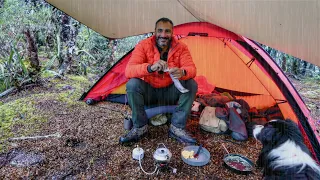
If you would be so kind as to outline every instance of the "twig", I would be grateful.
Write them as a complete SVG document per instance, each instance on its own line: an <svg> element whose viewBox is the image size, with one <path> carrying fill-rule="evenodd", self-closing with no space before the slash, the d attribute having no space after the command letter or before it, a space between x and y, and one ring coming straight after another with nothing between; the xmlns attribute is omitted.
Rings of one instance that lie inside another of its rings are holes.
<svg viewBox="0 0 320 180"><path fill-rule="evenodd" d="M10 88L5 91L1 93L0 94L0 98L5 96L9 94L15 90L17 88L13 87L11 88Z"/></svg>
<svg viewBox="0 0 320 180"><path fill-rule="evenodd" d="M230 154L226 147L225 147L224 143L221 143L221 144L226 152L229 154Z"/></svg>
<svg viewBox="0 0 320 180"><path fill-rule="evenodd" d="M32 140L37 139L48 138L53 137L60 138L62 137L60 133L57 133L48 135L40 136L33 136L25 137L9 138L8 141L26 140Z"/></svg>

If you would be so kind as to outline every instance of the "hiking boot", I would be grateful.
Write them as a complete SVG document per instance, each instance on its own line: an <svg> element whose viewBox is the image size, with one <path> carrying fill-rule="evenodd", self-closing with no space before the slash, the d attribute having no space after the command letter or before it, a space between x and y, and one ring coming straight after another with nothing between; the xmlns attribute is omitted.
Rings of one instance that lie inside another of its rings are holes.
<svg viewBox="0 0 320 180"><path fill-rule="evenodd" d="M145 135L147 131L147 125L143 126L139 128L135 128L135 127L130 130L126 135L120 137L119 142L121 144L132 142L136 142L137 141Z"/></svg>
<svg viewBox="0 0 320 180"><path fill-rule="evenodd" d="M175 127L175 126L171 124L170 126L169 133L169 137L174 138L180 142L183 143L194 144L196 143L196 139L193 138L189 135L188 134L184 129Z"/></svg>

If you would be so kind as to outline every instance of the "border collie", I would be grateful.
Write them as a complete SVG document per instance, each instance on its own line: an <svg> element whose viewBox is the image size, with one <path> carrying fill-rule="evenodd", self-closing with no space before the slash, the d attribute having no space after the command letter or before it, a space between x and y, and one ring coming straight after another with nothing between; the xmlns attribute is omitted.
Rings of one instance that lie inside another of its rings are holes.
<svg viewBox="0 0 320 180"><path fill-rule="evenodd" d="M287 119L288 120L272 120L263 126L261 125L255 125L253 130L253 134L255 138L261 142L263 146L257 161L257 166L263 169L263 175L265 180L274 179L303 179L320 180L320 168L317 164L312 158L308 149L303 142L303 138L301 133L297 125L291 120Z"/></svg>

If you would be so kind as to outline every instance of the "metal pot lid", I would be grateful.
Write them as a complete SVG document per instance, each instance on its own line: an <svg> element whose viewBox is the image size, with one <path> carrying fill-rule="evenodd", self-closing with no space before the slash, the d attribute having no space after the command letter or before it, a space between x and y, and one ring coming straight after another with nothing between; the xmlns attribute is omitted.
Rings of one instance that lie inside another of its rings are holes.
<svg viewBox="0 0 320 180"><path fill-rule="evenodd" d="M163 161L166 160L170 159L172 155L170 151L166 148L159 148L155 151L154 155L154 159Z"/></svg>

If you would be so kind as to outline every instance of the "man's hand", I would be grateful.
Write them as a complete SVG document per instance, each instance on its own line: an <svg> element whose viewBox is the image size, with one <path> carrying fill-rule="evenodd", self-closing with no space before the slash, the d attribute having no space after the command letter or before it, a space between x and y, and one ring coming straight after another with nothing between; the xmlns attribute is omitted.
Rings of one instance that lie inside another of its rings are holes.
<svg viewBox="0 0 320 180"><path fill-rule="evenodd" d="M169 71L169 73L174 77L172 78L178 79L184 76L185 75L182 69L175 67L173 69L172 67Z"/></svg>
<svg viewBox="0 0 320 180"><path fill-rule="evenodd" d="M161 60L159 60L154 64L150 67L152 71L164 71L167 67L167 62L163 60L159 59Z"/></svg>

